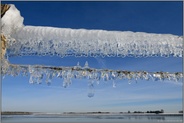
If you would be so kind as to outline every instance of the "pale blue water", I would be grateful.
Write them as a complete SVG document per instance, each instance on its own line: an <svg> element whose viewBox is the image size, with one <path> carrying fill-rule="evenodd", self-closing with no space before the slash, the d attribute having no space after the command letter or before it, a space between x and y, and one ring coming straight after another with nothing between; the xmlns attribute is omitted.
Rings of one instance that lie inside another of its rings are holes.
<svg viewBox="0 0 184 123"><path fill-rule="evenodd" d="M78 116L76 115L70 116L72 115L67 116L61 115L2 115L2 123L23 123L27 122L38 123L182 123L183 117L184 116L174 116L160 115L156 115L150 116L152 115L147 116L141 115L142 116L134 115L82 115Z"/></svg>

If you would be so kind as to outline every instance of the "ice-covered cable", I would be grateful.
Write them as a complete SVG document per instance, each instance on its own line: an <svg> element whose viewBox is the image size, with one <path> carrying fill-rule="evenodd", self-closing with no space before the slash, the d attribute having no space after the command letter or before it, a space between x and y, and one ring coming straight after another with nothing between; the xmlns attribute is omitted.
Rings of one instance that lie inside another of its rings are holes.
<svg viewBox="0 0 184 123"><path fill-rule="evenodd" d="M159 80L165 81L163 80L172 81L178 81L182 80L183 76L182 72L168 73L170 72L157 72L137 71L118 70L104 69L98 69L89 67L87 61L83 68L78 63L77 66L66 67L62 66L52 66L32 65L22 65L10 64L6 62L3 67L2 73L3 77L5 75L17 76L18 75L30 75L30 83L40 83L44 76L46 77L46 81L47 83L51 82L51 79L55 77L61 78L65 79L63 81L63 86L66 87L71 84L71 79L73 78L80 79L84 79L82 78L88 79L92 81L98 81L103 80L105 81L112 80L112 81L125 79L132 80L137 80L135 81L139 80L137 79L148 80L152 79L156 81ZM115 86L114 84L113 82L113 86Z"/></svg>
<svg viewBox="0 0 184 123"><path fill-rule="evenodd" d="M135 33L133 32L125 32L111 31L97 30L75 29L56 28L48 27L25 26L20 30L13 34L12 36L15 40L15 44L11 44L11 49L7 51L9 51L9 55L50 55L57 55L62 57L70 55L79 56L110 56L108 57L117 56L122 56L120 57L129 56L152 56L156 55L167 56L171 55L176 56L182 57L182 38L178 36L162 34L151 34L140 32Z"/></svg>
<svg viewBox="0 0 184 123"><path fill-rule="evenodd" d="M49 86L51 83L52 78L62 78L63 80L63 87L65 88L71 85L73 79L88 79L88 97L93 97L94 95L95 89L94 91L94 86L99 84L103 81L111 81L112 83L112 87L116 89L116 81L123 80L127 80L130 85L132 83L131 82L135 80L137 84L138 79L139 80L147 80L159 81L157 80L164 81L179 82L179 84L182 84L183 74L180 72L171 73L167 72L156 72L136 71L117 70L103 69L99 69L91 68L89 67L87 61L84 66L85 67L81 67L78 62L76 66L67 67L59 66L52 66L32 65L23 65L9 64L8 62L4 61L2 69L2 75L4 79L5 75L18 76L18 75L29 76L29 83L32 84L41 84L44 79Z"/></svg>
<svg viewBox="0 0 184 123"><path fill-rule="evenodd" d="M182 57L183 49L182 45L183 37L169 34L159 34L139 32L123 31L117 31L95 30L78 29L60 28L47 27L35 26L23 26L23 19L20 15L20 12L16 9L14 5L11 5L10 9L2 19L3 27L3 32L9 38L8 44L7 55L11 56L24 55L57 55L61 57L70 56L110 56L108 57L116 56L120 57L131 56L143 57L150 56L158 56L156 55L165 56L171 56ZM10 16L15 12L16 13L14 16ZM11 17L11 23L9 22Z"/></svg>

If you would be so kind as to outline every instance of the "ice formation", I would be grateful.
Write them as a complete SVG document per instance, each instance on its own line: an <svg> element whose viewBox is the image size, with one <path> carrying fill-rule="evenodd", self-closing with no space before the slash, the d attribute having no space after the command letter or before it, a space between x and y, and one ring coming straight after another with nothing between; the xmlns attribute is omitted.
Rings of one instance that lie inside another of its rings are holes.
<svg viewBox="0 0 184 123"><path fill-rule="evenodd" d="M40 84L42 79L45 77L47 85L48 83L49 85L53 77L63 78L63 87L67 87L68 86L72 83L71 79L73 78L80 79L88 79L89 81L88 86L92 87L94 83L95 80L98 85L100 80L107 81L112 80L113 84L112 82L113 87L117 87L115 81L124 79L137 81L138 79L145 80L152 80L156 81L161 80L159 81L169 80L178 82L178 81L182 80L183 76L184 75L180 72L173 73L165 72L157 72L137 71L116 70L106 69L98 69L89 67L87 61L84 66L85 67L80 66L79 63L75 66L67 67L62 66L58 67L51 66L31 65L18 65L5 63L3 64L7 64L5 69L5 66L3 66L2 73L2 75L7 75L16 76L21 75L26 76L30 75L30 78L29 83L33 84L34 83Z"/></svg>
<svg viewBox="0 0 184 123"><path fill-rule="evenodd" d="M46 82L49 86L51 84L51 80L55 77L63 79L63 87L65 88L72 84L72 80L73 78L78 79L88 79L88 89L89 87L88 93L88 97L93 97L94 95L94 85L96 84L100 84L100 82L105 81L112 81L112 87L115 88L116 86L116 81L119 80L127 80L130 85L132 81L143 80L164 81L168 81L182 82L183 74L180 72L173 73L163 72L156 72L136 71L130 71L103 69L99 69L91 68L89 67L87 61L84 66L84 67L80 66L78 62L76 66L70 67L62 67L64 66L57 67L51 66L31 65L17 65L9 64L6 62L2 68L2 74L3 76L7 75L16 76L20 75L25 76L30 76L29 83L32 84L40 84L42 81L44 77Z"/></svg>
<svg viewBox="0 0 184 123"><path fill-rule="evenodd" d="M107 56L111 57L115 56L122 57L129 56L133 56L142 57L159 55L162 56L170 56L182 57L183 48L182 45L183 37L169 34L157 34L140 32L122 31L117 31L95 30L78 29L60 28L47 27L35 26L23 26L23 17L21 17L20 12L16 9L14 5L11 5L10 10L6 13L2 19L2 24L3 26L2 31L9 39L8 43L7 56L32 55L57 55L61 57L70 56L90 56L94 57L99 56Z"/></svg>
<svg viewBox="0 0 184 123"><path fill-rule="evenodd" d="M90 98L94 96L95 90L94 88L96 83L98 86L101 82L105 81L111 81L112 83L112 87L116 89L116 81L120 80L124 80L128 81L128 85L135 81L137 83L138 80L143 80L150 81L148 80L159 81L169 81L182 82L183 76L184 75L180 72L171 73L167 72L157 72L137 71L116 70L106 69L97 69L89 67L89 65L87 61L84 66L84 67L80 66L78 61L76 66L67 67L61 66L57 67L53 66L31 65L21 65L11 64L7 61L3 59L2 64L3 64L1 73L3 77L7 75L14 76L20 76L18 75L25 76L29 76L29 83L32 84L41 84L43 79L49 86L51 83L53 78L57 77L63 79L63 87L65 88L71 85L72 83L72 79L87 79L88 81L88 97Z"/></svg>
<svg viewBox="0 0 184 123"><path fill-rule="evenodd" d="M117 31L93 30L80 29L58 28L48 27L30 26L26 26L22 24L24 19L13 4L3 17L1 21L2 25L1 33L6 36L7 42L7 56L32 55L57 55L61 57L70 56L91 56L93 57L100 56L104 57L105 56L111 57L116 56L120 57L131 56L142 57L151 56L155 56L159 55L168 57L169 56L182 57L183 51L182 42L184 37L168 34L158 34L138 32L133 32L127 31L123 32ZM127 79L130 85L133 78L136 82L138 79L149 80L164 80L179 81L183 78L183 74L180 72L173 73L163 72L130 71L122 70L99 69L90 68L87 61L82 68L78 62L76 66L70 67L56 67L52 66L32 65L18 65L9 63L6 59L2 59L2 67L1 72L3 76L8 75L14 76L21 75L26 76L30 75L29 83L33 84L35 83L40 84L44 77L47 84L50 85L53 77L63 78L63 87L67 87L72 84L72 78L82 79L84 78L89 80L88 83L89 90L88 97L94 97L94 84L100 84L101 80L106 81L111 80L114 88L116 87L116 81L118 80Z"/></svg>

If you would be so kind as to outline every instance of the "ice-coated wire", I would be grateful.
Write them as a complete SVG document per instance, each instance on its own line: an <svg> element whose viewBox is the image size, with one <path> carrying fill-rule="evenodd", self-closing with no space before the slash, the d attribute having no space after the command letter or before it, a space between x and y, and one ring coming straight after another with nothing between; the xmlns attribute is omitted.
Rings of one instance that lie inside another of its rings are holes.
<svg viewBox="0 0 184 123"><path fill-rule="evenodd" d="M8 39L7 56L30 55L57 55L61 57L70 56L91 56L93 57L100 56L104 57L105 56L111 57L116 56L120 57L131 56L141 57L152 56L164 56L168 57L169 56L182 57L183 51L182 42L184 37L170 34L158 34L141 32L121 31L92 30L82 29L57 28L50 27L32 26L23 26L23 17L13 4L10 8L2 18L2 31Z"/></svg>
<svg viewBox="0 0 184 123"><path fill-rule="evenodd" d="M22 75L30 75L31 80L30 83L38 83L42 80L44 75L46 76L46 82L50 82L50 81L53 77L57 77L62 78L65 80L64 86L67 86L71 84L71 79L74 78L79 79L86 78L92 81L98 81L102 80L106 81L111 80L123 80L121 79L135 80L140 79L145 80L149 80L151 79L156 81L157 80L162 80L177 81L182 80L183 76L182 72L168 73L170 72L157 72L137 71L118 70L104 69L98 69L84 66L85 67L81 67L80 65L68 67L60 66L52 66L32 65L27 65L9 64L7 63L5 71L2 71L2 75L9 75L13 76Z"/></svg>

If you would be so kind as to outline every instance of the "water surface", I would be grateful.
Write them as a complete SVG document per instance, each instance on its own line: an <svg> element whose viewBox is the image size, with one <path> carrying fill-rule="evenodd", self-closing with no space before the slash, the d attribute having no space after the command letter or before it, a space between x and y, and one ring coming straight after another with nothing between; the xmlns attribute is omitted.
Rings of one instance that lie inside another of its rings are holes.
<svg viewBox="0 0 184 123"><path fill-rule="evenodd" d="M170 116L168 115L49 115L43 114L45 115L2 115L2 123L23 123L27 122L38 123L76 123L182 123L182 115L178 116L180 115L173 116L175 115Z"/></svg>

